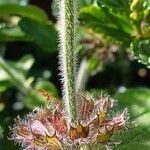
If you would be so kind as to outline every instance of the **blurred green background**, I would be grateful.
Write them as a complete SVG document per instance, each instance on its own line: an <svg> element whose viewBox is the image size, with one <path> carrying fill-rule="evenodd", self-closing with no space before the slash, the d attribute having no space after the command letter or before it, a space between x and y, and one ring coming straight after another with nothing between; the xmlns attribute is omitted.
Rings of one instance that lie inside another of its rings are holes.
<svg viewBox="0 0 150 150"><path fill-rule="evenodd" d="M78 37L77 44L77 52L79 61L77 66L80 89L92 92L98 92L102 90L118 100L118 106L120 110L128 106L131 121L136 121L138 127L132 127L123 134L121 133L113 138L118 141L122 140L122 143L114 149L119 150L150 150L150 69L150 0L79 0L79 28L77 33ZM0 0L0 150L18 150L19 148L6 138L9 136L8 129L13 123L13 119L18 115L22 116L36 107L42 106L46 103L44 98L36 93L34 89L41 88L51 93L58 98L61 98L61 89L59 72L58 67L58 57L57 21L57 16L56 1L50 0Z"/></svg>

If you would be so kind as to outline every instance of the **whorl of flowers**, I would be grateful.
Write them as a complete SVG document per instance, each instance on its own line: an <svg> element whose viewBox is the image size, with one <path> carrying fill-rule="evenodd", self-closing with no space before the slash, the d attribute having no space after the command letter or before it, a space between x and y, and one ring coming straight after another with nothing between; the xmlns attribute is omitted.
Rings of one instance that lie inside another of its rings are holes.
<svg viewBox="0 0 150 150"><path fill-rule="evenodd" d="M63 103L52 96L48 94L42 90L39 91L45 96L49 99L50 103L46 108L38 108L34 109L31 113L27 115L22 119L19 117L15 119L15 123L11 129L12 133L10 139L16 141L14 142L19 143L24 150L61 150L69 148L70 149L76 147L80 148L83 144L88 144L92 145L99 144L108 146L112 136L114 133L125 128L128 120L127 109L125 109L120 113L112 117L109 115L114 105L115 101L106 95L101 95L93 98L89 98L81 93L76 93L78 103L77 110L78 123L74 127L69 124L67 118L68 118Z"/></svg>

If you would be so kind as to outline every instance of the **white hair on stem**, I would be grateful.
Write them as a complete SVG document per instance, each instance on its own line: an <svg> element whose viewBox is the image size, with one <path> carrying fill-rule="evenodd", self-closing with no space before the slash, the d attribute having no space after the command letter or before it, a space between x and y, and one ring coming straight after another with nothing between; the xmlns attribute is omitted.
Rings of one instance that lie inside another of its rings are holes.
<svg viewBox="0 0 150 150"><path fill-rule="evenodd" d="M63 93L63 98L66 109L68 116L69 123L73 126L75 125L77 120L76 107L76 83L77 85L76 76L76 49L76 30L78 25L77 16L77 9L76 0L60 0L57 4L59 9L58 18L59 39L59 70L61 71L60 76L61 74L61 81L63 85L62 89Z"/></svg>

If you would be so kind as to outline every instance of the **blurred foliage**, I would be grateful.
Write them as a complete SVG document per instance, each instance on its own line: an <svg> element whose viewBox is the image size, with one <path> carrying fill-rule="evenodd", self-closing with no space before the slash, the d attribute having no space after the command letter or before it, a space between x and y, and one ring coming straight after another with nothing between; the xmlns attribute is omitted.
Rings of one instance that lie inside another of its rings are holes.
<svg viewBox="0 0 150 150"><path fill-rule="evenodd" d="M46 25L42 24L41 24L36 21L31 20L26 18L22 19L19 23L19 24L21 28L26 34L29 37L42 49L48 51L54 52L56 49L57 45L56 41L57 37L57 32L56 32L54 27L52 25L44 24ZM49 48L49 44L51 43L51 45Z"/></svg>
<svg viewBox="0 0 150 150"><path fill-rule="evenodd" d="M135 121L137 125L136 127L132 128L126 133L122 135L121 136L122 141L123 141L121 145L118 146L117 150L120 149L120 150L143 149L149 149L150 147L150 135L149 137L150 131L150 122L149 118L150 114L150 90L146 88L136 88L134 89L128 89L121 93L116 93L114 97L117 99L118 99L118 103L119 107L123 109L123 107L128 107L130 115L130 119Z"/></svg>
<svg viewBox="0 0 150 150"><path fill-rule="evenodd" d="M0 7L0 14L9 15L15 15L23 17L26 17L31 19L36 20L40 22L44 22L48 21L48 18L46 14L40 9L34 6L21 6L17 4L2 4Z"/></svg>
<svg viewBox="0 0 150 150"><path fill-rule="evenodd" d="M108 0L97 0L97 4L85 7L81 9L80 13L81 21L82 19L84 25L88 27L93 29L96 32L98 32L112 40L115 41L117 40L120 44L127 46L131 45L132 51L135 56L143 63L148 65L149 63L148 61L149 53L147 49L150 38L150 35L149 28L150 30L149 21L150 12L149 7L149 1L147 0L135 0L131 1L127 0L118 0L114 1ZM143 44L141 45L148 44L144 47L142 47L144 52L140 49L141 47L140 46L142 42ZM140 53L141 55L138 54Z"/></svg>
<svg viewBox="0 0 150 150"><path fill-rule="evenodd" d="M48 17L45 12L41 9L35 6L30 5L26 6L22 6L17 4L10 4L6 3L8 4L1 4L0 7L1 21L0 19L1 24L0 29L1 27L0 34L0 41L14 41L18 40L19 41L23 40L28 41L32 41L36 44L40 46L41 49L48 51L54 51L56 50L57 42L57 33L53 25L48 21ZM53 46L49 47L49 43L53 44L51 45Z"/></svg>
<svg viewBox="0 0 150 150"><path fill-rule="evenodd" d="M79 37L77 46L77 50L79 58L79 75L83 86L87 90L97 91L102 90L107 92L118 100L120 110L128 106L131 121L135 121L138 125L131 128L123 134L114 135L114 139L119 140L123 140L121 144L114 149L119 150L150 150L150 123L149 119L150 113L150 72L148 68L150 67L150 53L149 49L150 45L150 4L149 0L80 0L79 5L80 10L79 13L80 25L78 33ZM58 72L57 45L57 24L53 19L48 17L45 10L49 8L54 8L50 15L56 18L55 14L57 13L54 0L52 6L39 7L46 3L38 0L41 4L37 7L32 0L0 0L0 149L9 150L18 150L17 146L7 140L8 132L8 125L13 124L12 119L18 115L22 116L33 109L38 106L42 106L46 104L45 98L36 93L35 89L41 88L49 92L53 95L59 98L61 89Z"/></svg>
<svg viewBox="0 0 150 150"><path fill-rule="evenodd" d="M119 69L131 69L129 65L124 66L123 61L119 60L117 55L124 55L124 51L126 51L128 55L128 58L131 62L134 58L138 59L138 62L142 62L144 64L149 68L150 59L149 58L150 55L149 50L150 35L149 28L149 5L148 1L143 1L135 0L131 1L125 0L114 0L116 1L108 0L97 0L97 2L92 5L81 8L80 13L80 19L83 26L86 27L85 33L88 33L88 36L84 36L84 41L82 40L83 47L88 53L84 54L84 57L86 57L89 63L88 67L90 72L93 70L101 71L105 70L108 65L109 67L111 62L117 68L115 61L122 63ZM150 133L149 127L150 123L148 118L150 114L149 101L150 93L149 89L145 88L139 89L129 89L129 90L124 87L120 87L121 90L117 92L114 96L119 101L119 105L120 109L126 107L128 107L131 121L135 120L139 126L132 128L124 134L117 137L123 139L122 142L116 149L124 150L143 149L150 149ZM101 69L99 70L98 68L101 64ZM109 76L114 75L110 72ZM97 39L102 42L96 42ZM123 70L123 72L127 75ZM139 74L141 73L139 70Z"/></svg>

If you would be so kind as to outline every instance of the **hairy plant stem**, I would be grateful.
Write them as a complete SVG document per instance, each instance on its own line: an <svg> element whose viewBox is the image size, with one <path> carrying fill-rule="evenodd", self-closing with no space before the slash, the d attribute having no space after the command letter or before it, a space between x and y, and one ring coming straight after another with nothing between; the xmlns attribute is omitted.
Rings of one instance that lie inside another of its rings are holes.
<svg viewBox="0 0 150 150"><path fill-rule="evenodd" d="M65 102L67 112L70 125L75 126L76 124L77 119L76 106L76 72L75 65L76 67L75 60L75 52L76 44L75 46L76 40L76 25L77 21L76 4L76 0L62 0L58 2L59 4L59 18L59 25L60 45L60 51L59 55L60 61L60 67L62 79L63 87L63 98Z"/></svg>

